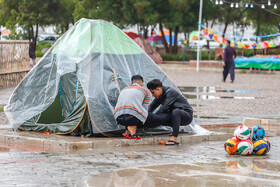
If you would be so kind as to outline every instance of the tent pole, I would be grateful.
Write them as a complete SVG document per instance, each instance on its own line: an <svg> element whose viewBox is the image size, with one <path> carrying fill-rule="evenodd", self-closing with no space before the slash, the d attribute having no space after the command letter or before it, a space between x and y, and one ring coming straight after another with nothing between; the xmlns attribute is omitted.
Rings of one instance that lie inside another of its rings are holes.
<svg viewBox="0 0 280 187"><path fill-rule="evenodd" d="M203 0L200 0L200 4L199 15L198 32L199 32L198 34L198 38L197 53L197 67L196 69L198 73L199 71L199 62L200 58L199 60L200 54L200 45L199 47L200 41L200 36L201 26L202 12L202 8Z"/></svg>

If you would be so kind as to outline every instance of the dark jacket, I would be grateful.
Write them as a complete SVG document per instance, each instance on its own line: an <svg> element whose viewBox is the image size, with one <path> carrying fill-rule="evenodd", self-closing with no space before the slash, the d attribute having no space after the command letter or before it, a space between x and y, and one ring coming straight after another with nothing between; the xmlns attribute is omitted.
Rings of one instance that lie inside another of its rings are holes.
<svg viewBox="0 0 280 187"><path fill-rule="evenodd" d="M153 112L160 104L162 105L158 111L156 112L159 113L165 113L172 112L175 108L181 109L187 112L192 115L193 115L193 110L192 108L185 97L180 93L176 90L174 88L168 87L162 86L163 91L162 95L157 99L154 99L152 103L149 106L149 112Z"/></svg>
<svg viewBox="0 0 280 187"><path fill-rule="evenodd" d="M229 46L227 46L224 50L224 61L230 61L234 60L235 57L236 59L236 52L234 48Z"/></svg>
<svg viewBox="0 0 280 187"><path fill-rule="evenodd" d="M36 58L34 47L33 48L30 44L29 49L29 58L34 59Z"/></svg>

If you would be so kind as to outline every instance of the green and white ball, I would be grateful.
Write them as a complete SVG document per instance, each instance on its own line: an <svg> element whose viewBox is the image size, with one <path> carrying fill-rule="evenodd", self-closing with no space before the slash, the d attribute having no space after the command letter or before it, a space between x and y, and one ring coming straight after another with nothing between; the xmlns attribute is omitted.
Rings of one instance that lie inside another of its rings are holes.
<svg viewBox="0 0 280 187"><path fill-rule="evenodd" d="M249 140L243 140L239 142L238 147L238 153L244 156L247 156L252 154L254 148L253 143Z"/></svg>
<svg viewBox="0 0 280 187"><path fill-rule="evenodd" d="M244 125L240 125L242 126L239 126L235 129L234 134L234 135L239 141L243 140L247 140L250 139L250 135L251 135L250 129L246 126Z"/></svg>

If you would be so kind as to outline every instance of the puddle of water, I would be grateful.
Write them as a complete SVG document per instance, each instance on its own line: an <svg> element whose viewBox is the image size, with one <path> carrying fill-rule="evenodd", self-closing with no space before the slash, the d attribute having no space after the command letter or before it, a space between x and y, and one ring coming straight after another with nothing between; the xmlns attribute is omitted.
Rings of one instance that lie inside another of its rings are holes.
<svg viewBox="0 0 280 187"><path fill-rule="evenodd" d="M193 107L202 107L206 105L194 104L189 104Z"/></svg>
<svg viewBox="0 0 280 187"><path fill-rule="evenodd" d="M261 91L245 90L226 90L226 89L224 90L219 87L184 87L180 86L177 88L179 88L181 92L189 92L206 93L214 93L223 92L240 93L256 93Z"/></svg>
<svg viewBox="0 0 280 187"><path fill-rule="evenodd" d="M222 89L218 87L186 87L180 86L177 88L179 88L181 92L200 92L207 93L205 92L210 93L215 93L216 91L216 89Z"/></svg>
<svg viewBox="0 0 280 187"><path fill-rule="evenodd" d="M202 116L194 115L195 118L199 118L198 117L200 118L211 119L229 119L229 117L225 117L211 116Z"/></svg>
<svg viewBox="0 0 280 187"><path fill-rule="evenodd" d="M198 95L186 94L184 91L183 94L187 99L201 99L205 100L220 99L258 99L255 97L251 97L235 96L221 96L205 95Z"/></svg>
<svg viewBox="0 0 280 187"><path fill-rule="evenodd" d="M267 186L268 184L272 186L279 185L280 175L280 163L276 161L269 162L264 158L254 157L256 158L251 157L248 159L244 157L244 158L235 159L223 162L189 164L178 164L162 165L139 168L120 170L116 172L108 173L93 177L86 182L90 187L94 185L99 186L237 186L241 185L250 186Z"/></svg>

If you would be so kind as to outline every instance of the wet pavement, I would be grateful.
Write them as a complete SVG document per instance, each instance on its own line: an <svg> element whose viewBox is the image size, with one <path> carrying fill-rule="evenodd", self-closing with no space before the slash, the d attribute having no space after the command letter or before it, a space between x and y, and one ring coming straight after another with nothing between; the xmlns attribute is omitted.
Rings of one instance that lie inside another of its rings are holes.
<svg viewBox="0 0 280 187"><path fill-rule="evenodd" d="M214 141L197 144L181 145L173 147L161 146L147 146L103 148L79 151L33 151L5 152L0 153L0 171L2 175L0 179L1 186L38 186L39 183L45 186L171 186L237 186L240 184L243 186L258 186L264 184L264 186L278 186L280 182L279 178L280 174L280 163L278 154L280 150L278 145L279 137L269 137L272 147L270 151L266 156L251 156L229 155L225 152L223 145L225 141Z"/></svg>

